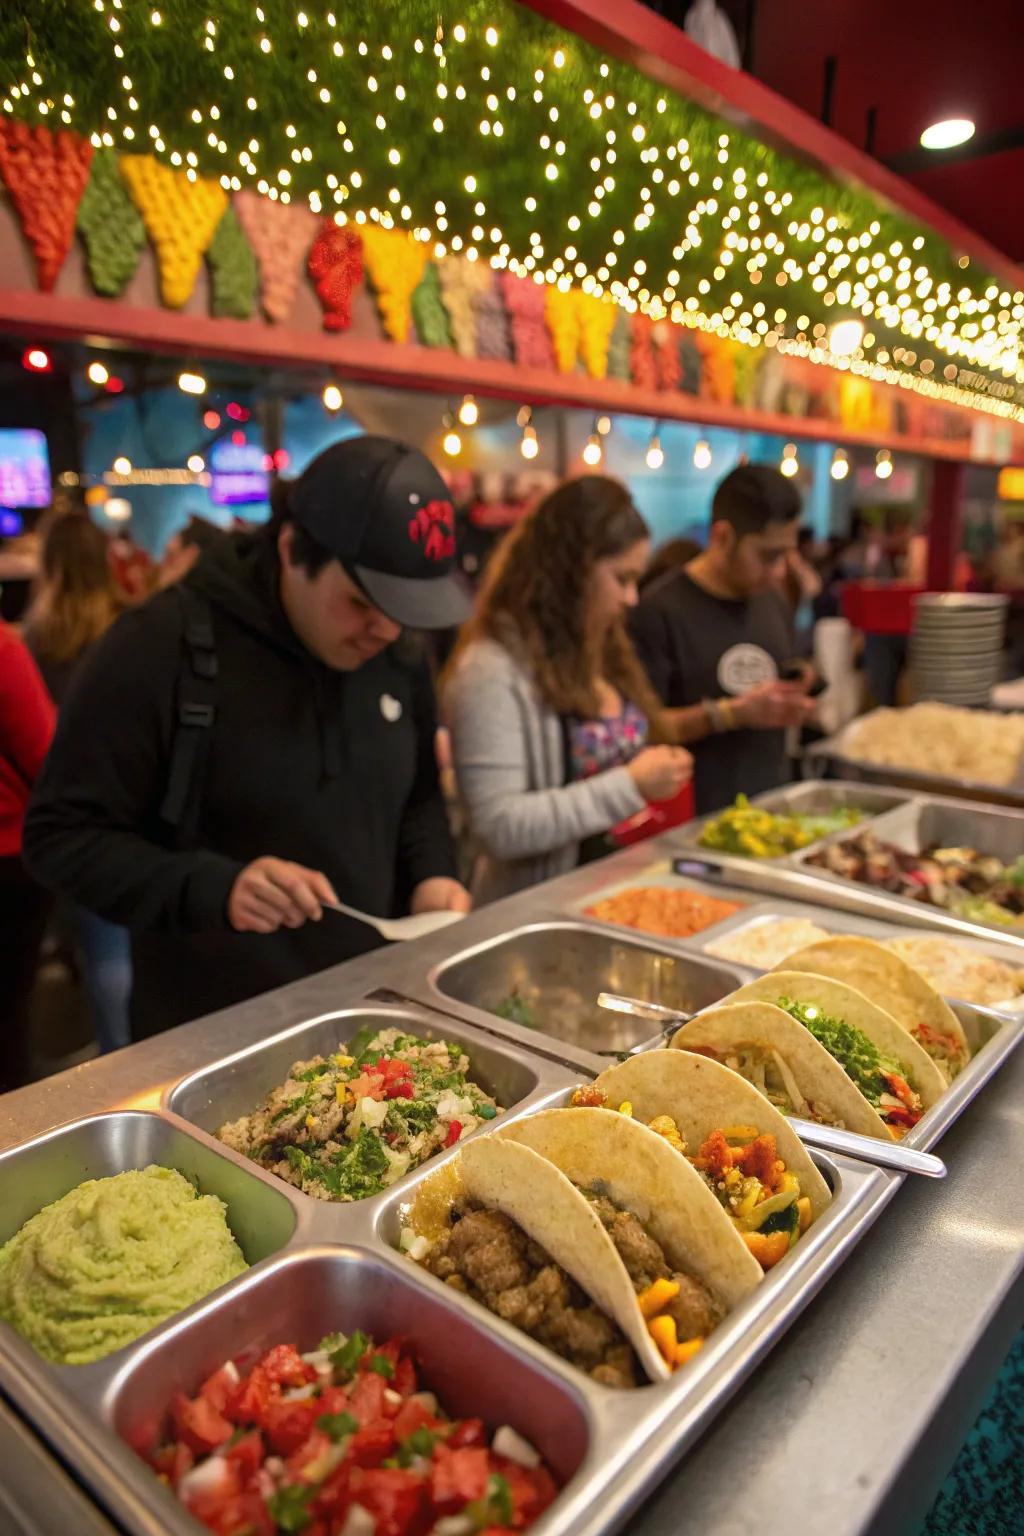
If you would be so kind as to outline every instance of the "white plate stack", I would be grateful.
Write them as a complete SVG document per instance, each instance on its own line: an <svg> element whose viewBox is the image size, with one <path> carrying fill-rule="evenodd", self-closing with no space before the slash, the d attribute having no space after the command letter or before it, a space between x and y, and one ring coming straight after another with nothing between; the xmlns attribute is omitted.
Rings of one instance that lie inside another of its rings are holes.
<svg viewBox="0 0 1024 1536"><path fill-rule="evenodd" d="M957 706L987 705L993 688L999 683L1008 598L1003 594L933 593L917 597L909 658L914 700L936 700Z"/></svg>

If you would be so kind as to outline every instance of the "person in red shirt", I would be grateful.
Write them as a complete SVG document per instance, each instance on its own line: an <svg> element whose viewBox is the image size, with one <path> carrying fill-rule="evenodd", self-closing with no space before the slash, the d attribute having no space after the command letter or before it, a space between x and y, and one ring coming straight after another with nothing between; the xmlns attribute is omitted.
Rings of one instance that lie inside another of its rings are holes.
<svg viewBox="0 0 1024 1536"><path fill-rule="evenodd" d="M25 812L32 787L46 756L55 726L55 709L37 668L23 642L11 627L0 623L0 977L0 1093L27 1082L29 1067L28 1007L51 898L29 876L22 862L22 833Z"/></svg>

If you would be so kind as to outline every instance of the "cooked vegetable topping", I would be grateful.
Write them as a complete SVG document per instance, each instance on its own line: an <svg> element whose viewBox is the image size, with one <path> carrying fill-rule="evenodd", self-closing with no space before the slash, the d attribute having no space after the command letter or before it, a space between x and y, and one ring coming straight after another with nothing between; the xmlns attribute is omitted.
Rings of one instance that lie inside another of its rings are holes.
<svg viewBox="0 0 1024 1536"><path fill-rule="evenodd" d="M220 1128L218 1138L315 1198L350 1202L375 1194L500 1111L494 1100L467 1077L470 1064L459 1045L427 1040L390 1028L375 1033L368 1029L356 1036L345 1051L294 1064L284 1085L273 1090L259 1111Z"/></svg>
<svg viewBox="0 0 1024 1536"><path fill-rule="evenodd" d="M805 847L831 833L856 824L863 819L865 813L854 807L838 807L830 812L819 814L774 814L761 807L752 806L745 795L740 794L733 805L708 822L703 829L700 839L701 846L752 858L773 859Z"/></svg>
<svg viewBox="0 0 1024 1536"><path fill-rule="evenodd" d="M825 1014L817 1006L783 997L777 1000L777 1005L806 1027L839 1063L864 1096L891 1127L901 1133L916 1123L923 1111L920 1098L906 1081L901 1063L879 1050L864 1032L841 1019Z"/></svg>

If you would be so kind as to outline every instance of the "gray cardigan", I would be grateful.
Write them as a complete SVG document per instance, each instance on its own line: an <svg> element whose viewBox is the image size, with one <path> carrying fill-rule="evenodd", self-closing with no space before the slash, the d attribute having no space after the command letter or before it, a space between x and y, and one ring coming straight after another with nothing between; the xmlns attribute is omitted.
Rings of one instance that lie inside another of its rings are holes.
<svg viewBox="0 0 1024 1536"><path fill-rule="evenodd" d="M580 842L641 811L646 802L626 767L617 767L566 785L562 726L559 716L541 700L529 674L505 647L493 640L479 640L468 647L446 689L443 708L451 734L454 769L475 852L471 884L477 903L489 901L569 871L576 866Z"/></svg>

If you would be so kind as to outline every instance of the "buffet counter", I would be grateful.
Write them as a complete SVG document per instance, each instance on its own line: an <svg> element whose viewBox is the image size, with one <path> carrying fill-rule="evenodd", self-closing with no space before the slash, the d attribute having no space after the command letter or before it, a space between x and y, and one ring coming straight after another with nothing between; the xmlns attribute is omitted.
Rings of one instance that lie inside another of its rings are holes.
<svg viewBox="0 0 1024 1536"><path fill-rule="evenodd" d="M1011 1173L1024 1163L1024 1053L1006 1060L943 1137L938 1149L948 1171L944 1179L880 1176L893 1184L886 1208L739 1391L654 1491L637 1486L629 1529L644 1536L688 1530L731 1536L859 1536L866 1532L904 1536L928 1508L1023 1321L1024 1218ZM156 1110L166 1091L192 1073L292 1026L373 998L381 1006L408 1000L520 1047L530 1030L462 1005L437 987L437 973L454 956L522 928L550 923L583 926L583 909L597 892L638 879L659 857L669 861L680 849L670 839L637 847L489 908L416 944L383 950L0 1098L0 1151L59 1126L106 1110ZM18 1473L31 1483L40 1530L71 1529L60 1515L62 1487L29 1459ZM587 1053L543 1039L531 1045L540 1062L582 1075ZM758 899L739 883L713 892L740 903ZM650 946L685 955L686 944L652 940ZM544 1530L559 1531L557 1505L544 1520ZM827 908L830 888L823 881L818 899Z"/></svg>

